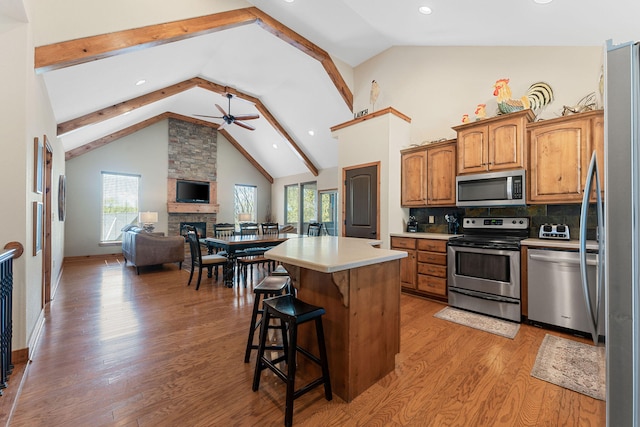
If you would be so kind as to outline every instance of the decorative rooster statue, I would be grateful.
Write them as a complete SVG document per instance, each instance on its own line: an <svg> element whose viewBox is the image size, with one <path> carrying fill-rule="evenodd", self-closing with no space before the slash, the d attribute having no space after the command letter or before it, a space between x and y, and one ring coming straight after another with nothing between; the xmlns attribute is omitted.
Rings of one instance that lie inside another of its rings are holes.
<svg viewBox="0 0 640 427"><path fill-rule="evenodd" d="M553 100L553 93L552 89L547 83L541 82L532 84L525 95L519 99L511 99L512 93L508 84L510 79L498 79L494 85L494 94L497 98L498 107L500 112L504 114L531 108L534 112L547 105Z"/></svg>

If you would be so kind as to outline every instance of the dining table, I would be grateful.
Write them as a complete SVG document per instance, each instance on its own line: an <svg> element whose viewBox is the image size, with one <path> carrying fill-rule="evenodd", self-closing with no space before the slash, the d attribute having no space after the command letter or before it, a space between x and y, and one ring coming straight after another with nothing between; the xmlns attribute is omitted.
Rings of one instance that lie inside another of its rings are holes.
<svg viewBox="0 0 640 427"><path fill-rule="evenodd" d="M259 248L270 248L278 245L290 239L303 237L295 233L280 233L278 234L259 234L245 235L237 234L232 236L218 237L207 237L203 240L207 247L208 253L213 253L219 251L225 251L227 254L227 263L224 272L224 282L226 286L232 287L234 279L234 268L236 259L239 254L244 254L244 251Z"/></svg>

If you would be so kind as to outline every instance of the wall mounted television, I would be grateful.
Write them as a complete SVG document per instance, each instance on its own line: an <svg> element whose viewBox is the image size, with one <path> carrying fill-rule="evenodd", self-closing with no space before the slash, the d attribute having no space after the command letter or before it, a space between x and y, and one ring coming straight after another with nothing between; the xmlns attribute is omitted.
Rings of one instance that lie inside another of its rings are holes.
<svg viewBox="0 0 640 427"><path fill-rule="evenodd" d="M207 182L176 180L176 202L181 203L199 203L208 204L210 201L210 184Z"/></svg>

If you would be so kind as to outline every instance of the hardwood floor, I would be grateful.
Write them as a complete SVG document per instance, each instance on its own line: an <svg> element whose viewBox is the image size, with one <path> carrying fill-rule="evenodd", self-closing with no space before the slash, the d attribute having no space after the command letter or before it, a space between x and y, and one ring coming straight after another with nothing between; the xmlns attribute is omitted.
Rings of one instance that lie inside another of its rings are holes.
<svg viewBox="0 0 640 427"><path fill-rule="evenodd" d="M47 309L45 328L26 375L10 426L222 426L283 425L285 384L266 371L258 392L251 391L255 351L249 364L242 363L253 299L251 288L228 288L205 277L199 291L186 286L189 273L173 265L143 270L136 276L134 267L123 267L121 258L65 262L63 277L55 298ZM529 376L541 341L546 333L561 334L523 325L514 341L432 317L444 305L404 294L401 299L401 353L396 357L396 370L348 404L337 397L328 403L320 387L295 401L294 424L307 426L348 425L386 426L393 425L432 426L605 426L605 403Z"/></svg>

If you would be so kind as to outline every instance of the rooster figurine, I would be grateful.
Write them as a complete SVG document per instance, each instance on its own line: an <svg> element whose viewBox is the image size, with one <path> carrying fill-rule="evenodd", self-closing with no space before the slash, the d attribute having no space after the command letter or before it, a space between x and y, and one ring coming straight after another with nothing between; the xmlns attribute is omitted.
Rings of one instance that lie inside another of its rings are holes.
<svg viewBox="0 0 640 427"><path fill-rule="evenodd" d="M535 111L549 104L553 99L553 93L552 89L547 83L541 82L532 84L525 95L519 99L511 99L512 93L508 84L510 79L498 79L494 85L494 94L497 98L497 102L499 111L504 114L531 108Z"/></svg>

